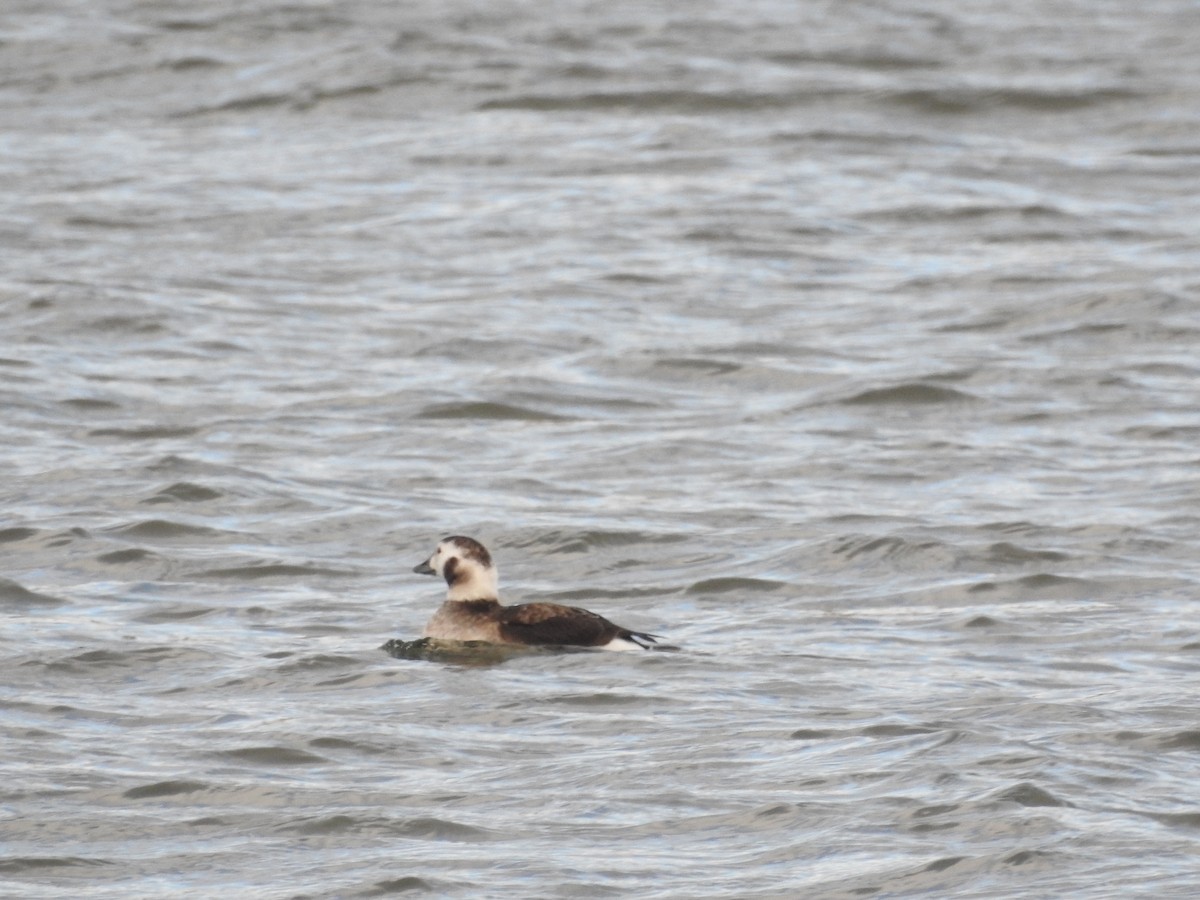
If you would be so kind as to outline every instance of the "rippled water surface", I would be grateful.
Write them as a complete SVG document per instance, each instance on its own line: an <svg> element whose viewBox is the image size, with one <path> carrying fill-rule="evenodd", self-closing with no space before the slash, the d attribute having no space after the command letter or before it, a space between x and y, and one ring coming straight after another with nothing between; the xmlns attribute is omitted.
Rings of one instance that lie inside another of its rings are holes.
<svg viewBox="0 0 1200 900"><path fill-rule="evenodd" d="M15 897L534 897L1195 896L1199 887L1200 362L1200 7L1186 2L559 3L12 1L0 10L0 374L2 389L0 895ZM581 604L681 647L679 653L550 652L444 660L394 658L380 645L418 636L442 591L410 571L448 533L476 535L498 558L505 598Z"/></svg>

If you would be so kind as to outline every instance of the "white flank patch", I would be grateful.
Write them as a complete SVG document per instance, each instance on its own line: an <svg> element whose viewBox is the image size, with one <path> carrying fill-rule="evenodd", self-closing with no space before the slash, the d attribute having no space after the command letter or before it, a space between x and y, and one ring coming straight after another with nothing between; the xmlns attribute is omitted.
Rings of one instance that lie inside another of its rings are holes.
<svg viewBox="0 0 1200 900"><path fill-rule="evenodd" d="M617 637L606 644L600 645L599 649L614 651L643 651L646 649L638 644L627 639Z"/></svg>

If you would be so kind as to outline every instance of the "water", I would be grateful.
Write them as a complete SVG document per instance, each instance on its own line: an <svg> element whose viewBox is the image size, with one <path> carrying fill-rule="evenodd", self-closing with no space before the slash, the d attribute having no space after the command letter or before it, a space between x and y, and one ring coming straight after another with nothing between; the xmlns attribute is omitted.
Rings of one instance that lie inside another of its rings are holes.
<svg viewBox="0 0 1200 900"><path fill-rule="evenodd" d="M1193 896L1200 886L1196 795L1200 458L1197 453L1199 10L1190 3L657 4L105 2L7 4L0 16L0 275L3 477L0 894L13 897L530 897ZM415 639L441 592L409 571L445 533L477 535L498 557L504 597L580 604L683 647L680 653L545 653L453 662L397 659L378 649L388 638Z"/></svg>

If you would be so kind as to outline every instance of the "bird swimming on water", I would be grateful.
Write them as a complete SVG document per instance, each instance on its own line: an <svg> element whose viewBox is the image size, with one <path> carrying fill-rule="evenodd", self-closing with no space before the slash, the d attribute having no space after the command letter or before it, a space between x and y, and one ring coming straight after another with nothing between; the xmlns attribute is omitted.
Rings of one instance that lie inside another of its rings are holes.
<svg viewBox="0 0 1200 900"><path fill-rule="evenodd" d="M617 650L650 649L656 642L656 636L627 629L585 609L544 602L502 606L497 597L497 571L486 548L476 540L462 536L450 536L439 542L433 555L412 569L415 573L442 576L447 584L447 598L425 627L424 637L452 641L482 641L495 644L531 646L578 646Z"/></svg>

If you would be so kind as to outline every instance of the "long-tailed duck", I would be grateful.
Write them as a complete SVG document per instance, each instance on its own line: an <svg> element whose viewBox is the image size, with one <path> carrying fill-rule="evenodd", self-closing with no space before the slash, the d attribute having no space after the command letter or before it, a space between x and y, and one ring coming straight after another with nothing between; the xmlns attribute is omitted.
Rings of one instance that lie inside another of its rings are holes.
<svg viewBox="0 0 1200 900"><path fill-rule="evenodd" d="M424 630L424 637L452 641L482 641L497 644L536 646L581 646L617 650L650 649L656 642L656 636L629 630L585 609L544 602L504 606L497 600L497 571L486 548L473 538L451 535L442 540L431 557L413 568L414 573L443 576L448 587L446 600L429 621Z"/></svg>

